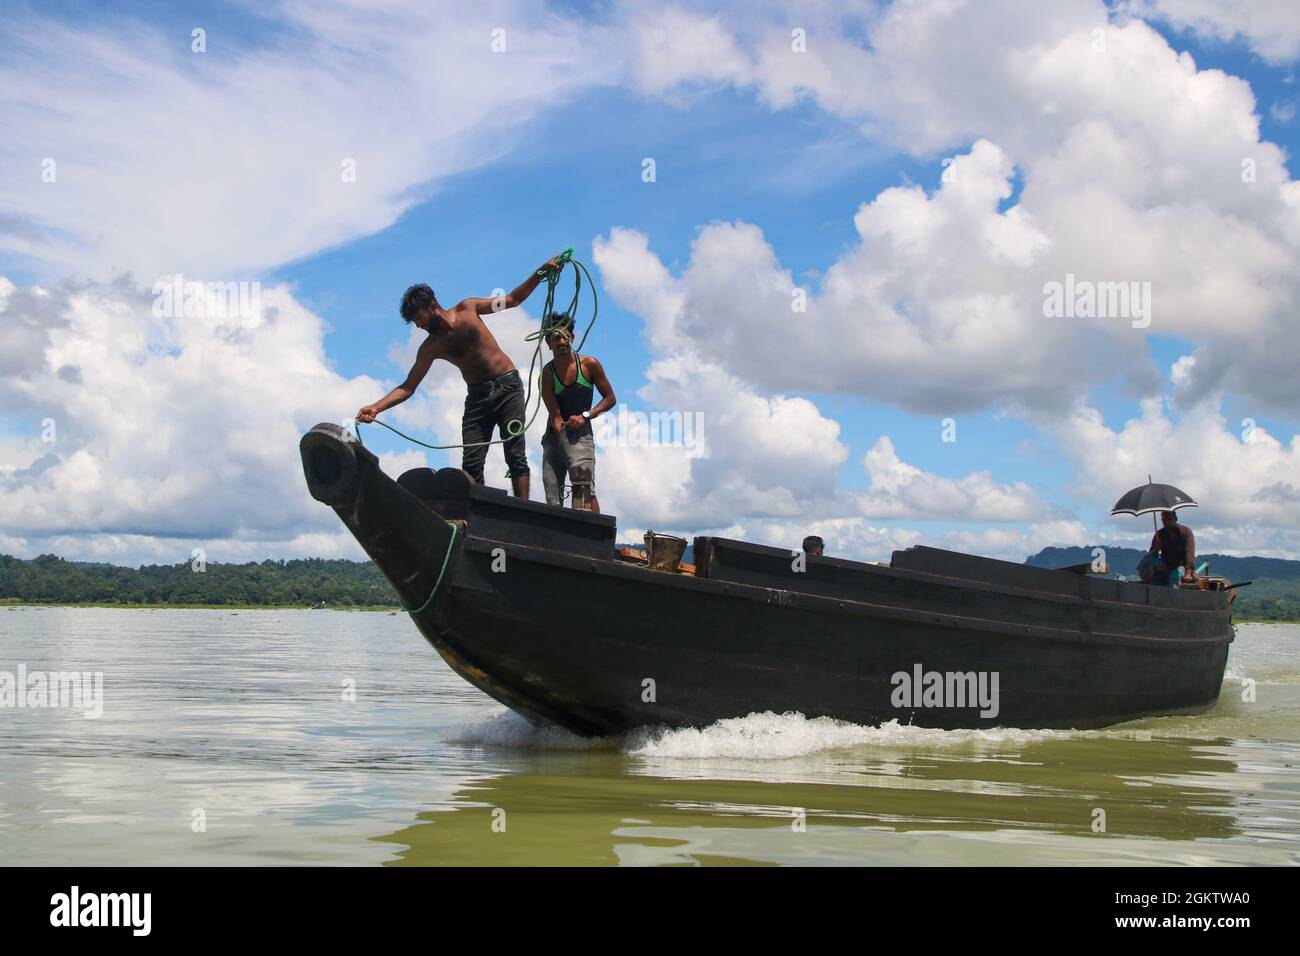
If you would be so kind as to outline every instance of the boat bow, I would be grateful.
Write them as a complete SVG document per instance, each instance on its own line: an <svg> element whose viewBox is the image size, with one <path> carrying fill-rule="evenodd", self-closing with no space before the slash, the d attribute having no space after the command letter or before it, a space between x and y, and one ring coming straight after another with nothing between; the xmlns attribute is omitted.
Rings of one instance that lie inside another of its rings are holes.
<svg viewBox="0 0 1300 956"><path fill-rule="evenodd" d="M332 507L370 557L393 585L408 611L425 607L450 570L457 548L456 528L421 503L415 496L383 472L375 455L363 446L350 432L332 423L320 423L301 438L300 451L307 487L313 498Z"/></svg>

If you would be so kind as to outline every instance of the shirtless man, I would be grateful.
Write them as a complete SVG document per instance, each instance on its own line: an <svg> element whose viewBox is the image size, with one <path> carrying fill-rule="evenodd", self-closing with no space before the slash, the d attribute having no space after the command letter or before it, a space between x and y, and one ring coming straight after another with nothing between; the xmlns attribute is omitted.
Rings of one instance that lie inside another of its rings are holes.
<svg viewBox="0 0 1300 956"><path fill-rule="evenodd" d="M531 295L547 270L560 270L561 264L554 258L546 262L504 299L466 298L448 310L440 305L428 284L412 285L403 295L400 310L403 320L429 332L405 381L375 403L360 408L355 419L368 424L381 412L411 398L435 360L444 359L457 367L468 387L462 422L463 468L479 485L484 483L484 465L494 425L499 429L515 497L529 498L529 473L523 432L512 438L508 430L510 421L519 421L521 430L526 417L524 387L514 364L502 350L480 316L517 307Z"/></svg>

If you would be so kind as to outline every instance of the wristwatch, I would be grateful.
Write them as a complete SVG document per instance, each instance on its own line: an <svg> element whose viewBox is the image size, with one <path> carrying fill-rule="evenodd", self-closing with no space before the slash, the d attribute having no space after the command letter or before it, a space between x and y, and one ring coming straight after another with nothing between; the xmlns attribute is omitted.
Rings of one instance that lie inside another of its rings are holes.
<svg viewBox="0 0 1300 956"><path fill-rule="evenodd" d="M581 414L584 420L590 421L591 417L589 410L583 410Z"/></svg>

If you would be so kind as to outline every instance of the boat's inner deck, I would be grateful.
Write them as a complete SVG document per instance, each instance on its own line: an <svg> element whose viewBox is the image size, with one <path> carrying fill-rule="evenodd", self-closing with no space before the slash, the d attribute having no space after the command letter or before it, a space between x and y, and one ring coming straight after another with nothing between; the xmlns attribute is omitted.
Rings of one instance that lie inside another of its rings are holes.
<svg viewBox="0 0 1300 956"><path fill-rule="evenodd" d="M939 612L1058 627L1082 605L1091 606L1089 626L1112 633L1180 633L1222 631L1228 603L1226 594L1161 588L918 546L894 552L890 564L860 562L828 557L805 557L803 553L711 536L695 537L691 563L672 561L654 573L692 575L699 578L885 605L927 608ZM647 554L639 548L618 545L615 518L511 497L502 490L476 485L458 468L417 469L404 473L397 482L446 520L460 523L473 537L577 556L650 567ZM1203 611L1202 615L1152 615L1152 611Z"/></svg>

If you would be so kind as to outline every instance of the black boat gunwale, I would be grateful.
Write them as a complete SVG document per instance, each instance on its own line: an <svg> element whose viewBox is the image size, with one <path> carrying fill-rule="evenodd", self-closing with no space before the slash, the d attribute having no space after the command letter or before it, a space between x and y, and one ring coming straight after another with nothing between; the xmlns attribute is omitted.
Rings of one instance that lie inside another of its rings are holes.
<svg viewBox="0 0 1300 956"><path fill-rule="evenodd" d="M939 582L968 589L1006 596L1028 598L1066 604L1091 606L1111 610L1133 611L1154 615L1166 615L1172 608L1141 602L1118 601L1100 597L1085 597L1067 593L1006 584L957 575L947 575L895 566L891 564L876 564L826 556L805 558L809 565L820 564L848 570L929 583ZM715 537L711 539L733 550L745 551L770 557L793 557L797 552L749 542ZM1176 608L1181 613L1218 614L1223 608ZM1113 582L1147 589L1145 596L1149 599L1151 586L1135 582ZM1013 567L1021 567L1011 562L1003 562ZM1044 571L1054 571L1058 569L1040 568ZM1077 577L1069 572L1059 572Z"/></svg>
<svg viewBox="0 0 1300 956"><path fill-rule="evenodd" d="M500 547L509 558L512 553L528 561L615 577L645 580L666 587L691 589L741 598L759 603L823 610L845 610L856 616L922 623L955 629L986 631L1008 636L1044 639L1065 643L1112 642L1155 647L1231 643L1232 639L1219 636L1166 637L1120 634L1100 631L1076 632L1039 625L1012 624L1004 620L972 617L913 609L730 581L719 581L687 574L657 571L624 561L598 559L468 534L460 548L489 554ZM1001 587L967 579L925 575L927 579L970 590L993 590ZM1167 612L1147 606L1107 602L1123 610L1136 608ZM873 571L920 575L924 572L896 572L892 569L863 565ZM1050 599L1071 597L1029 591L1031 595ZM798 600L772 600L777 594L789 595ZM1075 602L1099 605L1104 602L1073 598ZM1215 614L1215 610L1191 613ZM467 587L457 581L452 587Z"/></svg>

